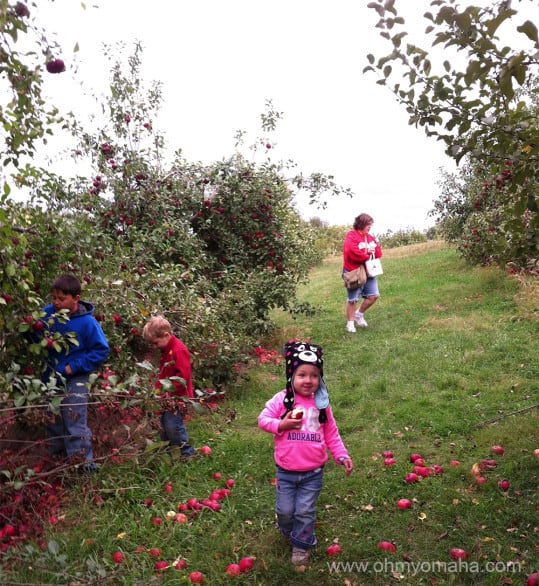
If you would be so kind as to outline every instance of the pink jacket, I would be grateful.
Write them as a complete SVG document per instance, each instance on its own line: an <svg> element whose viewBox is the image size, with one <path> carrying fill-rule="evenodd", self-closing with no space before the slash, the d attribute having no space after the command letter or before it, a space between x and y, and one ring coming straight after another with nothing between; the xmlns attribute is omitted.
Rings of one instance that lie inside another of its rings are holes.
<svg viewBox="0 0 539 586"><path fill-rule="evenodd" d="M301 429L278 432L278 427L285 410L283 402L286 392L284 389L272 397L266 404L258 418L258 424L259 428L270 433L274 434L274 457L277 465L287 470L300 472L313 470L328 462L327 449L338 464L339 458L349 458L348 453L342 441L330 406L326 407L327 422L321 425L318 420L319 411L315 404L314 396L306 398L296 394L294 407L304 409L303 425Z"/></svg>
<svg viewBox="0 0 539 586"><path fill-rule="evenodd" d="M380 245L372 235L368 234L366 236L367 243L365 240L365 235L361 234L356 230L351 230L346 234L343 246L343 266L345 270L350 271L357 268L363 263L370 258L370 252L373 251L376 258L382 258L382 250Z"/></svg>

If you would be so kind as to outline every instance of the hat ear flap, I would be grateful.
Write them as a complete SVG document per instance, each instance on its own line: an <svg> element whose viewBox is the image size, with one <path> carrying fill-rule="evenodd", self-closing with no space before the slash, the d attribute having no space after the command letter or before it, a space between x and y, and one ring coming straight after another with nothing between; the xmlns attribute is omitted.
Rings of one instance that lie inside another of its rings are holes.
<svg viewBox="0 0 539 586"><path fill-rule="evenodd" d="M295 401L295 395L293 390L291 387L287 387L285 397L283 401L283 407L284 405L286 411L285 412L281 418L284 418L288 412L292 411Z"/></svg>

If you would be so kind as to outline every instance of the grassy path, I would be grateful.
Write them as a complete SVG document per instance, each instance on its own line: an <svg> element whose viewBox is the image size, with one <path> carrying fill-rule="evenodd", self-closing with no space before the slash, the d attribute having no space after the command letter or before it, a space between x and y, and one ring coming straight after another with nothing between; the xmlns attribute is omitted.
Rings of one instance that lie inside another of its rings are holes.
<svg viewBox="0 0 539 586"><path fill-rule="evenodd" d="M309 282L300 287L300 299L318 309L313 315L275 314L277 330L264 349L278 351L287 338L309 338L325 348L325 378L341 434L353 458L356 469L348 479L334 463L327 464L324 489L318 505L318 547L309 566L299 573L289 564L290 551L274 529L274 475L272 437L258 430L256 420L266 400L285 386L284 368L275 354L267 353L268 361L252 367L216 412L190 420L189 431L195 445L210 445L212 456L173 466L168 461L141 457L135 467L131 461L103 471L81 488L62 521L48 532L55 551L26 553L26 563L19 564L19 583L142 585L151 584L187 584L189 571L202 571L207 585L229 584L225 566L247 555L256 556L255 568L237 583L259 585L385 585L526 584L526 574L539 570L538 476L539 462L532 451L539 447L537 332L537 283L520 284L495 268L469 268L451 250L438 246L414 246L386 252L383 260L385 273L380 279L381 298L367 315L369 327L354 334L345 333L344 306L345 293L340 277L340 258L331 259L313 271ZM204 498L227 477L236 482L220 513L204 510L183 525L165 521L158 527L151 522L191 498ZM444 471L410 485L403 478L411 471L410 454L420 453L428 466L440 466ZM161 560L186 559L188 570L169 569L158 575L150 549L159 547ZM342 555L329 559L324 550L335 540L343 546ZM465 551L468 558L456 562L449 553L454 547ZM381 541L391 542L397 550L393 556L377 547ZM118 566L111 561L114 551L123 551L126 561ZM401 497L411 500L412 508L401 511L396 504ZM384 466L383 451L393 451L395 464ZM480 485L470 471L474 464L485 483ZM510 480L509 491L499 490L500 479ZM504 455L492 453L492 445L503 445Z"/></svg>

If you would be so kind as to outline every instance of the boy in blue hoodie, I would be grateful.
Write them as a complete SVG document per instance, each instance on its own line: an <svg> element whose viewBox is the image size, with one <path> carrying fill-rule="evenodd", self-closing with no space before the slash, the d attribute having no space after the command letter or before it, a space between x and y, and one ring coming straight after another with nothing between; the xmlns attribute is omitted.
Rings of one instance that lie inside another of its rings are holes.
<svg viewBox="0 0 539 586"><path fill-rule="evenodd" d="M60 406L60 413L55 415L47 427L50 455L66 453L68 458L76 460L82 459L84 463L83 469L89 472L95 471L91 439L92 434L87 422L87 411L89 391L88 386L90 374L99 368L109 354L109 345L99 323L93 316L94 305L80 299L81 291L81 283L75 276L67 274L56 278L51 287L52 302L43 309L45 316L41 319L50 333L58 332L62 335L64 343L59 351L53 347L49 347L48 363L45 380L50 381L55 377L57 387L65 393Z"/></svg>

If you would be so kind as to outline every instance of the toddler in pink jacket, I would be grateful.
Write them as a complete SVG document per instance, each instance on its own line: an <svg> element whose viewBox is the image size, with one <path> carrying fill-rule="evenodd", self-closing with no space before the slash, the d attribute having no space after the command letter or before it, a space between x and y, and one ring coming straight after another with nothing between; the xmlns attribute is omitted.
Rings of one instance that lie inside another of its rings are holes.
<svg viewBox="0 0 539 586"><path fill-rule="evenodd" d="M353 471L353 463L341 439L329 402L329 397L323 378L323 351L321 347L308 343L289 341L284 346L284 353L286 373L286 389L273 396L258 417L258 424L261 429L274 435L274 456L276 464L277 487L276 508L278 528L292 545L292 563L298 565L309 562L309 550L317 544L314 528L316 519L316 504L322 488L324 466L328 459L328 449L335 462L343 465L347 476Z"/></svg>

